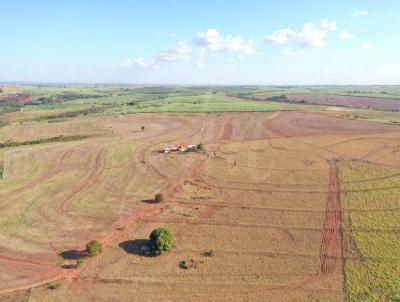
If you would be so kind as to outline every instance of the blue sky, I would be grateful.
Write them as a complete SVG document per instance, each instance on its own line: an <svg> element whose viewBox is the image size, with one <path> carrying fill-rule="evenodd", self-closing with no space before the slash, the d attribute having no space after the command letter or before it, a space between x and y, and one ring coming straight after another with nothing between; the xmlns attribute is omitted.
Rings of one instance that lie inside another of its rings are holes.
<svg viewBox="0 0 400 302"><path fill-rule="evenodd" d="M10 0L1 2L0 19L0 81L145 83L158 84L267 84L275 85L300 84L400 84L400 1L339 0L299 1L238 0L200 1L169 0L157 1L56 1L28 1Z"/></svg>

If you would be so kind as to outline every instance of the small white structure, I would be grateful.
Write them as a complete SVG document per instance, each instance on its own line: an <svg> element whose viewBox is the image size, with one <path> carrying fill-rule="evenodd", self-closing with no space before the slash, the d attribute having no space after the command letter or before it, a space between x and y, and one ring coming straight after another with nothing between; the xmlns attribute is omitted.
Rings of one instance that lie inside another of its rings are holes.
<svg viewBox="0 0 400 302"><path fill-rule="evenodd" d="M176 147L167 146L169 147L165 147L161 150L165 153L173 152L177 151L177 148Z"/></svg>

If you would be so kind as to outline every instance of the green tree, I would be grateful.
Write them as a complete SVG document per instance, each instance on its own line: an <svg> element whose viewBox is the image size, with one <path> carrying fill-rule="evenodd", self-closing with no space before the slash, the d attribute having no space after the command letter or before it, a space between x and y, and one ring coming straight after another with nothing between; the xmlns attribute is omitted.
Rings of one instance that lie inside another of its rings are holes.
<svg viewBox="0 0 400 302"><path fill-rule="evenodd" d="M86 244L86 250L88 254L92 257L96 255L101 253L102 251L102 244L98 241L96 240L92 240Z"/></svg>
<svg viewBox="0 0 400 302"><path fill-rule="evenodd" d="M151 232L150 237L150 248L153 253L157 255L167 252L171 250L173 246L172 241L172 237L171 233L168 229L164 228L156 228Z"/></svg>
<svg viewBox="0 0 400 302"><path fill-rule="evenodd" d="M155 201L158 203L160 203L164 201L164 197L162 193L159 193L155 195Z"/></svg>

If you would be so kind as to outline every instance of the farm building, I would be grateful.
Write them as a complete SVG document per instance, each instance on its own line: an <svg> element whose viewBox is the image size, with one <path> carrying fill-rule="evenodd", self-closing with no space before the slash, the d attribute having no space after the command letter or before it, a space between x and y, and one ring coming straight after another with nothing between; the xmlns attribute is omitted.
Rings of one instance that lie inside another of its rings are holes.
<svg viewBox="0 0 400 302"><path fill-rule="evenodd" d="M171 146L167 146L161 149L160 152L161 153L179 152L196 152L198 149L198 145L196 144L190 144L186 146L185 145L181 145L177 147Z"/></svg>

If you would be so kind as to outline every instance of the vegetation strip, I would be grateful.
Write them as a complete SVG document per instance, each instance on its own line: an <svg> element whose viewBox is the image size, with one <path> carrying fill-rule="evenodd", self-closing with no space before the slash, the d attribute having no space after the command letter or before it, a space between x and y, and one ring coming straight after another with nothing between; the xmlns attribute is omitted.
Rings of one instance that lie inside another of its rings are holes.
<svg viewBox="0 0 400 302"><path fill-rule="evenodd" d="M0 150L0 180L3 179L4 167L4 152Z"/></svg>
<svg viewBox="0 0 400 302"><path fill-rule="evenodd" d="M59 135L59 136L44 138L37 139L33 140L21 141L9 141L2 143L0 143L0 148L19 147L17 146L32 145L41 144L55 142L64 142L78 140L85 139L91 137L88 135L75 135L67 136Z"/></svg>

